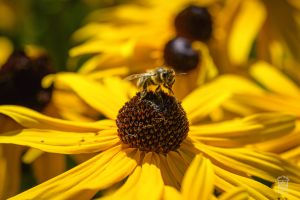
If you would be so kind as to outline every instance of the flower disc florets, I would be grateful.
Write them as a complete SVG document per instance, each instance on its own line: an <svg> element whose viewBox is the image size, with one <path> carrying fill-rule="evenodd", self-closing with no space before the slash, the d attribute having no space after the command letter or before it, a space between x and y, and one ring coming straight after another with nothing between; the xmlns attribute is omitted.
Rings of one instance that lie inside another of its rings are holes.
<svg viewBox="0 0 300 200"><path fill-rule="evenodd" d="M186 137L189 130L189 125L186 114L181 105L176 99L176 98L167 94L162 91L158 92L147 92L146 96L141 99L141 93L138 93L121 108L117 117L118 134L122 142L132 147L137 148L143 151L150 151L166 153L170 151L175 150L179 147L181 143Z"/></svg>

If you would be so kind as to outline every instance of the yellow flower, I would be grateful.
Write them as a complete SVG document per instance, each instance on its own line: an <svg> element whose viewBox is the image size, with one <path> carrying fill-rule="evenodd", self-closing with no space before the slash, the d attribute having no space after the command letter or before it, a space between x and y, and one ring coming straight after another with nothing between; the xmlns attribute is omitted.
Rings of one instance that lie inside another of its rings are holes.
<svg viewBox="0 0 300 200"><path fill-rule="evenodd" d="M299 81L300 72L297 66L299 62L300 36L299 4L295 1L286 1L282 0L271 3L266 0L253 0L249 1L237 0L213 0L209 1L191 0L177 0L172 3L149 0L141 2L133 2L99 10L91 14L89 18L91 22L74 34L75 41L86 41L70 51L70 56L77 56L85 54L97 54L87 61L82 69L83 72L88 72L100 67L127 66L134 71L162 64L168 63L164 56L164 50L168 42L178 35L182 36L176 25L176 18L190 5L208 8L213 22L211 39L205 44L209 46L193 44L194 50L198 50L202 56L203 63L199 65L201 71L199 79L205 80L213 78L217 73L214 62L221 73L238 72L247 69L248 61L254 59L261 59L271 63L284 70ZM204 30L201 24L195 24L194 30L200 27ZM178 59L174 55L172 59ZM211 53L213 59L209 58Z"/></svg>
<svg viewBox="0 0 300 200"><path fill-rule="evenodd" d="M178 0L171 3L165 2L146 1L143 6L135 2L127 4L123 4L92 13L90 18L103 20L98 23L93 21L74 33L74 39L77 41L86 41L70 50L70 56L75 57L87 54L94 54L80 69L80 73L88 73L96 70L100 68L106 68L124 66L128 67L131 73L141 72L154 66L169 65L179 72L187 72L185 76L177 77L181 79L180 85L175 83L174 90L180 100L185 96L199 84L211 79L218 74L217 70L211 57L206 43L211 38L212 26L211 14L203 2L184 0Z"/></svg>
<svg viewBox="0 0 300 200"><path fill-rule="evenodd" d="M298 103L300 99L300 90L298 85L273 66L263 61L259 61L252 65L250 69L250 72L253 78L258 82L266 89L263 93L251 94L242 93L233 95L232 99L236 104L245 109L245 108L250 112L244 113L239 109L234 110L241 115L269 111L274 111L287 113L295 115L297 117L296 128L292 133L283 138L264 142L264 143L257 145L256 147L264 150L280 154L281 156L294 162L300 164L300 144L299 135L300 133L299 128L300 122L298 118L300 116Z"/></svg>
<svg viewBox="0 0 300 200"><path fill-rule="evenodd" d="M72 169L58 176L16 196L11 199L30 199L34 198L43 199L90 199L99 191L106 189L127 178L127 180L115 193L118 197L142 199L157 199L161 197L165 184L179 189L185 172L195 155L201 154L212 163L215 172L214 187L220 192L227 191L237 186L241 186L247 189L249 196L255 199L275 199L279 196L275 191L252 178L257 177L273 183L278 176L285 174L294 183L300 183L299 168L285 161L274 154L260 152L244 148L245 145L282 136L290 132L294 127L294 116L276 113L261 114L217 123L198 125L193 125L194 122L204 120L210 112L220 105L232 93L228 90L224 89L222 81L210 84L196 90L183 100L182 105L190 122L188 135L184 135L187 127L181 126L175 129L171 127L175 124L185 124L184 114L169 117L166 126L160 124L165 116L159 110L160 103L172 101L174 107L175 98L155 95L151 97L146 96L146 100L140 99L138 95L132 98L122 109L118 115L118 111L136 90L134 87L118 78L104 78L101 83L89 79L75 74L67 73L56 76L76 92L85 102L109 116L109 119L92 122L75 122L62 120L45 116L29 109L15 106L0 106L1 122L7 121L9 117L20 125L13 129L0 135L0 143L10 143L38 148L43 151L67 154L75 154L100 152L96 156ZM160 139L165 148L156 148L157 140L154 136L159 133L163 135L170 134L170 130L172 134ZM181 106L178 103L178 107L171 110L167 107L166 113L179 112ZM169 131L154 130L158 126L163 129L170 127ZM183 131L181 136L173 135L175 131ZM141 129L145 129L146 136L139 135ZM143 126L139 126L143 120L150 124ZM244 86L250 90L248 84L236 86L239 87ZM183 140L181 144L176 142ZM116 127L116 117L118 122Z"/></svg>
<svg viewBox="0 0 300 200"><path fill-rule="evenodd" d="M53 72L50 66L48 58L41 49L31 46L27 46L24 51L13 51L13 45L5 38L0 38L0 46L2 50L0 54L0 81L1 83L0 104L14 104L26 106L40 111L47 115L65 119L87 121L94 121L102 116L85 103L73 92L57 82L46 87L41 87L42 78L46 75ZM32 164L34 175L38 183L40 183L61 173L65 170L65 157L62 155L49 154L36 149L27 149L27 148L8 145L0 145L0 174L4 174L0 180L0 199L6 199L8 196L15 195L19 190L21 160L27 164ZM13 124L2 124L2 131L8 130L16 126ZM50 168L44 166L52 162L56 162L56 167ZM21 155L26 152L23 157Z"/></svg>

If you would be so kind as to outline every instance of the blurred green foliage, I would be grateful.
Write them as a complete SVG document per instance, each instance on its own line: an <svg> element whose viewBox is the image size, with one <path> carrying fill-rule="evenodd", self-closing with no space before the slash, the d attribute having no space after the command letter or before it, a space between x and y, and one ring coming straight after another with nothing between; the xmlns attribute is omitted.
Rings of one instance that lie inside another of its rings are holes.
<svg viewBox="0 0 300 200"><path fill-rule="evenodd" d="M108 0L0 0L0 5L5 5L11 12L12 16L2 12L0 12L0 20L5 20L6 24L11 23L7 28L0 27L0 35L5 36L10 38L14 44L15 48L22 48L27 44L32 44L40 46L46 49L51 57L53 65L59 71L66 70L67 65L68 51L72 45L70 38L73 33L84 24L84 19L92 10L97 9L103 6L115 5L116 1Z"/></svg>

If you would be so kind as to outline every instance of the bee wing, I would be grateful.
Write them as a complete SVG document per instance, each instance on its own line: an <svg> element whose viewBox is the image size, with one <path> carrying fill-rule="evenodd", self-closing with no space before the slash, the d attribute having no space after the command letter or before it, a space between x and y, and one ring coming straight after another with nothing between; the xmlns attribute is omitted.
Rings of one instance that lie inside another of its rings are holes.
<svg viewBox="0 0 300 200"><path fill-rule="evenodd" d="M132 80L147 76L152 76L155 74L153 73L142 73L140 74L133 74L126 77L125 80Z"/></svg>

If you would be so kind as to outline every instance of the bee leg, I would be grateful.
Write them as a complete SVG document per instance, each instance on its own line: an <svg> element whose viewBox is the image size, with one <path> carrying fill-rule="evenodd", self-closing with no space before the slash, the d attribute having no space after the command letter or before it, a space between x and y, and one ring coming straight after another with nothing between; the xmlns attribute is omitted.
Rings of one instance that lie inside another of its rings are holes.
<svg viewBox="0 0 300 200"><path fill-rule="evenodd" d="M169 92L173 95L174 95L174 93L172 89L169 85L165 84L164 83L164 87L168 89Z"/></svg>
<svg viewBox="0 0 300 200"><path fill-rule="evenodd" d="M160 85L156 88L155 93L159 93L157 92L161 91L161 86Z"/></svg>
<svg viewBox="0 0 300 200"><path fill-rule="evenodd" d="M146 97L148 90L148 86L152 84L148 81L144 81L144 84L142 86L143 90L142 88L141 95L141 99L144 99Z"/></svg>

